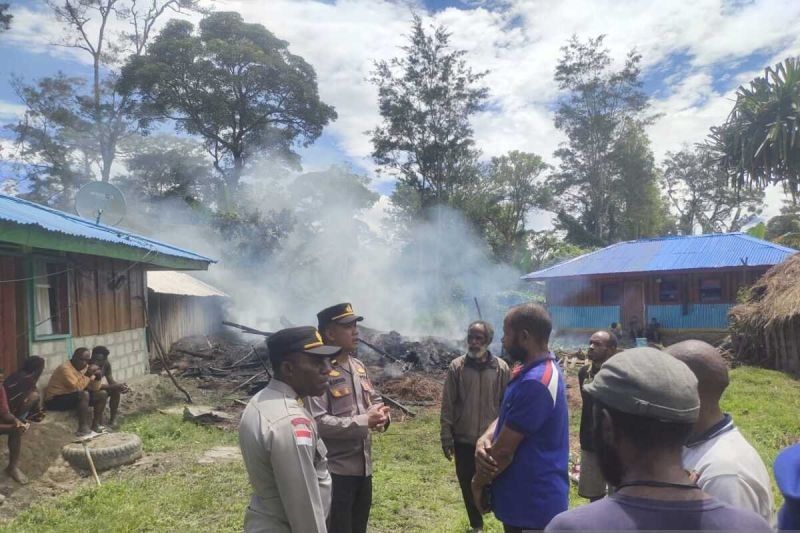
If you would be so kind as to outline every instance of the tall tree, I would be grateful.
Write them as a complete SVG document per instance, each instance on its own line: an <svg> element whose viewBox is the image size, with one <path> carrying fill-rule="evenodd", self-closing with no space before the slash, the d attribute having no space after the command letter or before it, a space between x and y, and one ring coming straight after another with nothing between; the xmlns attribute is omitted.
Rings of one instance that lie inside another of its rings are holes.
<svg viewBox="0 0 800 533"><path fill-rule="evenodd" d="M620 127L621 131L615 143L611 156L614 171L614 175L609 193L610 203L609 234L612 240L633 240L671 233L674 225L666 204L659 191L657 179L657 172L649 140L640 122L627 119Z"/></svg>
<svg viewBox="0 0 800 533"><path fill-rule="evenodd" d="M692 235L698 226L702 233L738 231L762 211L764 196L763 190L751 188L738 190L730 183L727 173L716 164L713 159L704 149L686 149L676 152L668 152L662 166L662 170L666 193L672 208L677 214L679 231L685 235Z"/></svg>
<svg viewBox="0 0 800 533"><path fill-rule="evenodd" d="M12 80L12 86L26 107L26 112L18 123L5 126L15 135L19 174L23 176L28 190L25 196L34 201L62 208L69 208L73 192L83 184L93 179L100 157L92 127L91 103L86 99L77 96L85 81L59 73L55 76L44 78L33 84L26 84L18 79Z"/></svg>
<svg viewBox="0 0 800 533"><path fill-rule="evenodd" d="M114 163L121 151L120 147L136 130L137 101L116 91L117 68L125 58L143 54L157 21L167 12L177 13L196 7L196 0L49 0L47 3L64 27L64 35L60 45L76 49L90 57L93 67L89 84L84 80L59 74L26 84L18 80L15 85L16 91L28 108L25 116L19 123L12 125L25 165L22 169L35 168L35 173L27 177L35 183L33 196L40 199L47 198L68 203L75 186L74 171L58 160L73 157L68 154L77 148L79 157L90 163L80 170L84 180L97 178L109 182ZM80 145L71 145L68 140L81 138ZM42 102L58 100L58 105L48 106ZM68 155L54 159L54 150ZM124 28L121 32L111 31L119 25Z"/></svg>
<svg viewBox="0 0 800 533"><path fill-rule="evenodd" d="M773 67L766 67L763 77L756 77L747 87L741 86L737 91L734 107L724 124L711 130L707 145L717 155L720 165L729 172L735 184L740 187L747 184L763 189L769 184L778 183L796 199L800 193L800 57L789 58Z"/></svg>
<svg viewBox="0 0 800 533"><path fill-rule="evenodd" d="M4 31L9 29L12 18L13 20L13 15L8 12L10 5L7 3L0 3L0 32Z"/></svg>
<svg viewBox="0 0 800 533"><path fill-rule="evenodd" d="M201 137L230 194L236 192L246 163L260 153L273 153L295 162L298 156L294 151L295 144L308 145L320 135L324 126L337 117L334 109L319 99L315 70L301 57L288 52L288 43L277 38L262 25L246 23L237 12L219 12L207 16L199 24L198 31L187 21L171 20L157 37L144 55L132 58L124 67L118 87L124 95L137 93L147 105L151 117L157 120L173 119L179 129Z"/></svg>
<svg viewBox="0 0 800 533"><path fill-rule="evenodd" d="M429 207L439 204L453 205L459 193L469 188L477 178L477 164L479 152L475 147L470 117L483 108L489 91L479 83L486 73L471 71L464 58L466 51L450 49L450 35L444 27L435 27L431 35L425 32L421 18L415 15L408 44L402 48L404 56L377 62L371 80L378 88L378 100L382 123L370 132L373 149L372 155L380 170L398 178L397 188L392 201L406 216L413 217L426 213Z"/></svg>
<svg viewBox="0 0 800 533"><path fill-rule="evenodd" d="M622 238L613 227L612 218L618 209L619 196L614 189L620 182L620 166L626 163L614 153L621 146L620 137L636 133L653 119L645 114L648 105L647 98L641 87L639 64L642 56L632 51L628 54L622 68L618 70L612 69L612 59L602 36L583 42L574 36L562 50L562 55L555 73L555 79L564 95L558 102L555 115L555 126L566 134L567 140L554 154L560 161L559 171L553 174L551 182L560 201L560 209L582 224L594 241L608 243Z"/></svg>
<svg viewBox="0 0 800 533"><path fill-rule="evenodd" d="M141 137L132 141L136 145L128 147L129 155L125 162L127 173L114 179L124 191L147 203L157 203L162 200L179 199L191 205L198 202L208 204L213 203L213 195L216 189L211 162L199 144L195 140L163 135Z"/></svg>
<svg viewBox="0 0 800 533"><path fill-rule="evenodd" d="M486 216L486 233L495 255L499 259L512 262L520 252L524 250L527 237L526 219L533 209L548 207L550 199L550 192L541 182L541 175L549 168L539 155L517 151L512 151L503 156L492 158L482 179L486 181L486 189L481 196L486 205L481 206Z"/></svg>

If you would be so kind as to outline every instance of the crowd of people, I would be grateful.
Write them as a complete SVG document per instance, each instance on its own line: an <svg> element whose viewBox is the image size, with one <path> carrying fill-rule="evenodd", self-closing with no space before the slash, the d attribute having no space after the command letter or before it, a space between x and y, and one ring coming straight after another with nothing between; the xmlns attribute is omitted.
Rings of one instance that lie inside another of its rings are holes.
<svg viewBox="0 0 800 533"><path fill-rule="evenodd" d="M117 422L121 394L128 392L128 386L114 379L109 358L110 352L105 346L96 346L92 350L82 347L75 350L70 359L59 366L52 374L45 388L44 399L39 395L38 384L45 367L45 361L42 357L30 356L24 360L19 370L5 377L0 373L0 434L8 435L9 463L5 472L18 483L26 484L28 479L19 466L22 438L32 423L41 422L45 417L45 411L74 411L79 419L76 435L79 439L90 439L107 430L107 426L103 424L106 405L110 405L109 426L113 427Z"/></svg>
<svg viewBox="0 0 800 533"><path fill-rule="evenodd" d="M798 523L800 444L781 453L775 463L777 484L786 497L784 508L776 516L769 475L763 462L718 403L728 384L728 368L717 349L701 341L683 341L664 350L640 346L620 351L615 331L598 331L589 338L588 362L578 375L582 406L579 436L581 452L579 494L591 502L569 511L569 423L565 377L548 345L553 324L545 308L531 303L510 309L503 322L502 346L509 362L491 353L493 325L480 320L468 325L466 354L451 361L443 388L441 411L441 444L444 457L453 462L472 532L482 531L484 514L492 511L507 532L532 531L702 530L771 531L774 525L786 529ZM318 313L318 326L283 329L270 337L267 344L275 378L249 401L240 424L240 444L253 492L245 517L247 532L366 532L372 499L371 433L388 430L391 419L362 362L355 358L359 321L350 304L339 304Z"/></svg>
<svg viewBox="0 0 800 533"><path fill-rule="evenodd" d="M502 345L506 360L490 352L495 329L482 319L467 326L467 352L450 363L443 387L440 420L442 453L453 462L472 533L482 531L484 514L492 512L508 533L525 531L704 530L766 531L800 529L800 443L781 452L775 462L775 479L787 502L776 514L770 477L762 459L719 405L729 383L728 368L717 348L698 340L683 341L661 350L649 346L619 350L620 338L614 327L589 336L588 363L577 372L581 398L579 494L591 503L569 510L569 423L565 377L549 346L552 323L547 311L537 304L524 304L510 309L503 321ZM341 303L318 312L317 325L284 329L268 337L268 349L274 376L268 385L248 402L239 425L239 442L253 492L244 518L246 532L304 532L366 533L372 502L372 433L390 429L390 411L373 385L365 365L355 357L360 320L350 303ZM41 399L37 386L46 364L42 357L31 356L0 386L0 433L8 436L9 462L5 473L21 484L28 482L19 465L23 434L48 411L75 411L78 421L77 438L92 438L103 431L106 406L110 409L109 427L117 423L121 395L130 389L114 379L109 350L101 345L91 349L80 347L52 373Z"/></svg>

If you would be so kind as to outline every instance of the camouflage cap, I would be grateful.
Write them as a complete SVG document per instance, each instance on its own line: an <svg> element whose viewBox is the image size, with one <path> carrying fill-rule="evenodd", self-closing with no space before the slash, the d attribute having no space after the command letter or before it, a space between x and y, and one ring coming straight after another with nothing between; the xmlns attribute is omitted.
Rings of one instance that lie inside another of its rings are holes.
<svg viewBox="0 0 800 533"><path fill-rule="evenodd" d="M700 406L696 377L687 365L670 355L654 348L641 347L625 350L615 355L605 362L590 384L584 385L584 391L594 399L609 407L625 413L671 422L694 423L698 417Z"/></svg>

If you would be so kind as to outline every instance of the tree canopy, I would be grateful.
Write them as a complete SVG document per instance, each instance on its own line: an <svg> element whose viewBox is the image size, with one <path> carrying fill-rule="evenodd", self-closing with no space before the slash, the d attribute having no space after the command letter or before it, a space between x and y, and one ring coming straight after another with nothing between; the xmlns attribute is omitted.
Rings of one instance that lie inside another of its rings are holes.
<svg viewBox="0 0 800 533"><path fill-rule="evenodd" d="M479 83L485 73L473 71L466 63L464 51L450 49L449 34L444 27L434 28L432 34L426 33L420 17L415 15L408 44L402 48L404 56L377 63L371 79L378 88L378 103L382 122L370 132L373 148L372 155L380 170L397 178L397 189L391 200L401 211L412 218L425 212L432 206L440 204L453 206L463 192L473 186L477 176L477 164L480 153L475 146L470 117L482 109L489 90Z"/></svg>
<svg viewBox="0 0 800 533"><path fill-rule="evenodd" d="M288 51L288 43L277 38L262 25L247 23L236 12L218 12L207 16L199 24L196 32L191 22L171 19L143 56L132 58L124 67L117 87L124 94L136 93L146 105L150 118L156 120L172 119L181 130L200 136L230 192L236 192L245 164L260 154L278 156L297 164L295 144L307 145L319 137L325 125L337 117L334 109L319 99L315 70L301 57Z"/></svg>
<svg viewBox="0 0 800 533"><path fill-rule="evenodd" d="M787 192L795 198L800 194L800 58L793 57L765 70L764 75L753 79L748 86L741 86L737 91L735 104L725 123L712 129L707 144L708 148L717 154L719 164L729 172L734 183L739 187L749 185L762 189L770 184L781 184Z"/></svg>

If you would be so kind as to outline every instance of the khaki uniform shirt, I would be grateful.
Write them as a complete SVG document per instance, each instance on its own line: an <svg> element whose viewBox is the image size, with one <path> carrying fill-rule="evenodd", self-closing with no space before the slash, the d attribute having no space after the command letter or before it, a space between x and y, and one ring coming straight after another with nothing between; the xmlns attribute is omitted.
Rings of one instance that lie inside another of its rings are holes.
<svg viewBox="0 0 800 533"><path fill-rule="evenodd" d="M289 385L273 378L267 386L250 400L243 414L239 427L239 442L253 493L245 517L244 530L249 533L261 532L282 533L324 533L331 500L331 479L327 467L325 446L319 436L316 424L293 389Z"/></svg>
<svg viewBox="0 0 800 533"><path fill-rule="evenodd" d="M489 359L480 364L464 355L453 360L449 366L443 390L440 418L440 435L442 447L451 447L456 443L475 445L476 441L499 415L499 410L510 376L508 365L501 359L489 354Z"/></svg>
<svg viewBox="0 0 800 533"><path fill-rule="evenodd" d="M362 362L351 356L348 363L335 366L329 377L328 389L322 396L310 398L310 407L328 451L329 468L332 474L355 476L372 476L371 441L367 411L372 403L380 403L381 399L373 387Z"/></svg>

